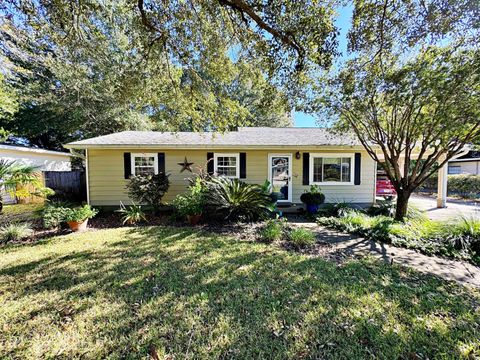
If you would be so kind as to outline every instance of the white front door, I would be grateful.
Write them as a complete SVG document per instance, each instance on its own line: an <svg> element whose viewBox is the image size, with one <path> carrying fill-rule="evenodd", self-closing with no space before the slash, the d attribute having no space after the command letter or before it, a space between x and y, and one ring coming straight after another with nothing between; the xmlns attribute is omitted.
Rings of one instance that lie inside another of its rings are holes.
<svg viewBox="0 0 480 360"><path fill-rule="evenodd" d="M291 172L292 154L269 154L269 159L268 163L269 169L269 181L271 185L271 192L275 194L278 198L278 202L292 202L292 189Z"/></svg>

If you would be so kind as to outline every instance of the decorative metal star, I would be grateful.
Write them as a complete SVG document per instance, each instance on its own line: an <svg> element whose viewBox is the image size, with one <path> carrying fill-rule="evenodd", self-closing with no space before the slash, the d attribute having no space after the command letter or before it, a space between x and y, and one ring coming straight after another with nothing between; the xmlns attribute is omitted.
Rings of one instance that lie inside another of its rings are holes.
<svg viewBox="0 0 480 360"><path fill-rule="evenodd" d="M182 170L181 168L180 173L185 172L183 171L187 170L191 172L192 172L191 165L195 164L192 162L188 162L186 156L183 163L178 163L178 165L182 166Z"/></svg>

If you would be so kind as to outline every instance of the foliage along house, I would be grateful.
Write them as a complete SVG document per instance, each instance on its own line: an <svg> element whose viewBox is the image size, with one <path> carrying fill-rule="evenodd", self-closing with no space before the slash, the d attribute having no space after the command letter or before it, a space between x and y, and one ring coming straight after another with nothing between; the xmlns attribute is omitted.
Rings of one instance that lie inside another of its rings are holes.
<svg viewBox="0 0 480 360"><path fill-rule="evenodd" d="M65 147L86 150L87 196L89 203L96 206L117 206L120 201L130 203L124 188L130 176L139 174L165 172L170 175L170 188L163 200L167 202L186 189L189 176L206 166L208 173L238 178L246 182L262 184L267 180L272 184L272 190L279 195L279 204L291 205L300 204L300 195L312 185L319 185L326 196L326 202L349 202L363 206L371 204L375 201L375 181L376 165L356 138L350 135L340 135L322 128L288 128L244 127L225 133L209 133L179 132L175 133L157 132L127 131L69 143Z"/></svg>

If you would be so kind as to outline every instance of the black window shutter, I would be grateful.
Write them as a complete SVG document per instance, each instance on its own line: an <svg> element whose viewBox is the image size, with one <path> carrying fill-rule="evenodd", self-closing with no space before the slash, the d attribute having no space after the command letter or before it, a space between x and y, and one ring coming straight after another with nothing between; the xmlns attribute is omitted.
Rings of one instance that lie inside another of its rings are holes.
<svg viewBox="0 0 480 360"><path fill-rule="evenodd" d="M125 179L129 179L130 178L132 174L131 167L131 153L124 153L124 177Z"/></svg>
<svg viewBox="0 0 480 360"><path fill-rule="evenodd" d="M214 173L214 153L212 152L208 152L207 155L207 171L209 175L213 175Z"/></svg>
<svg viewBox="0 0 480 360"><path fill-rule="evenodd" d="M246 179L247 175L246 174L246 153L241 153L239 154L240 158L240 178L242 179Z"/></svg>
<svg viewBox="0 0 480 360"><path fill-rule="evenodd" d="M360 185L361 181L361 153L355 153L355 157L354 158L355 162L354 167L354 185Z"/></svg>
<svg viewBox="0 0 480 360"><path fill-rule="evenodd" d="M165 153L158 153L158 173L164 173L165 175Z"/></svg>
<svg viewBox="0 0 480 360"><path fill-rule="evenodd" d="M309 153L303 153L303 185L309 185L309 167L310 163L309 158Z"/></svg>

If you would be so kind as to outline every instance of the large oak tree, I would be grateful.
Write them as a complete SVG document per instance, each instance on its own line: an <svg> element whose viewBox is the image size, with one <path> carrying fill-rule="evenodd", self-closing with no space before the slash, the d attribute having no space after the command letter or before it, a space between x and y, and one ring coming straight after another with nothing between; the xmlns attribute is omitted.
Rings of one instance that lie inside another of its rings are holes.
<svg viewBox="0 0 480 360"><path fill-rule="evenodd" d="M4 123L6 127L45 146L56 145L73 137L90 136L123 129L198 130L226 130L242 125L262 125L279 126L291 124L290 112L305 88L305 75L312 71L330 67L336 44L332 1L317 1L272 3L264 1L217 0L213 1L81 1L49 1L11 0L2 3L5 20L2 25L2 52L13 76L10 80L21 92L21 106L15 122Z"/></svg>

